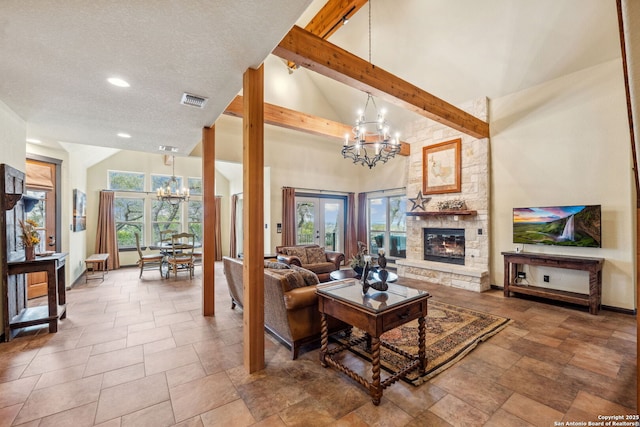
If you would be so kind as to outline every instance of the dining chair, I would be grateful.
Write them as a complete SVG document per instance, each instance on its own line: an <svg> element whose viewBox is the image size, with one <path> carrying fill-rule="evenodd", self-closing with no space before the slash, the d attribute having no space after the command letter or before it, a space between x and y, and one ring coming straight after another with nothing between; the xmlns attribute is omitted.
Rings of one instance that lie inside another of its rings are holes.
<svg viewBox="0 0 640 427"><path fill-rule="evenodd" d="M167 279L172 271L174 272L174 278L177 278L178 271L188 271L191 279L193 278L194 270L194 259L193 255L195 243L195 235L191 233L179 233L171 235L171 252L167 259L169 267L167 274Z"/></svg>
<svg viewBox="0 0 640 427"><path fill-rule="evenodd" d="M140 273L139 278L141 278L144 270L154 269L152 268L158 267L158 268L162 277L162 266L164 258L164 255L160 253L144 254L142 252L140 244L140 237L139 233L135 232L136 246L139 257L139 259L137 262L140 268Z"/></svg>

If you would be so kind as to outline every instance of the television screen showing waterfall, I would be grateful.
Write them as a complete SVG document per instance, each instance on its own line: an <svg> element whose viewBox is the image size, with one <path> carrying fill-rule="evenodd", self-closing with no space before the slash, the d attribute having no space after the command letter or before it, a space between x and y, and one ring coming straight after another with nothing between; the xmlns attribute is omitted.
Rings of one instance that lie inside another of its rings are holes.
<svg viewBox="0 0 640 427"><path fill-rule="evenodd" d="M601 247L601 205L583 205L575 206L513 208L513 243L590 247Z"/></svg>

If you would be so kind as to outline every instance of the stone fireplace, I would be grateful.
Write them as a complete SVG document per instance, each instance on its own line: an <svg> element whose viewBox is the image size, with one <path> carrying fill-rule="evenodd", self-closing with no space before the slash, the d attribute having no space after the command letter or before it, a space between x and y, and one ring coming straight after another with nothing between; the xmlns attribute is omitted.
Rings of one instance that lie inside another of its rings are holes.
<svg viewBox="0 0 640 427"><path fill-rule="evenodd" d="M403 133L403 137L411 146L408 175L407 198L415 198L423 188L423 147L461 138L461 189L460 193L424 194L431 199L425 205L425 212L418 209L409 212L410 204L407 210L407 247L405 259L396 261L399 276L418 279L449 286L480 292L490 289L489 262L489 206L490 202L489 139L478 139L424 118L420 118L411 123ZM457 106L487 122L488 100L484 98ZM464 199L465 207L458 212L438 211L437 202L452 199ZM443 255L454 260L444 261ZM434 233L433 229L440 229L441 233Z"/></svg>
<svg viewBox="0 0 640 427"><path fill-rule="evenodd" d="M460 265L464 265L465 259L465 230L458 228L423 228L424 246L424 260Z"/></svg>

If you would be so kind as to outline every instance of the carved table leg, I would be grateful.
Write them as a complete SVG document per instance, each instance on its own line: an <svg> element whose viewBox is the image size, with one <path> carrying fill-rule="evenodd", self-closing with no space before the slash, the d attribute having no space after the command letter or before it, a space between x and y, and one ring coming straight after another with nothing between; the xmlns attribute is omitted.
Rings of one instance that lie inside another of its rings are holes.
<svg viewBox="0 0 640 427"><path fill-rule="evenodd" d="M424 374L426 367L427 363L426 356L426 321L424 317L420 317L418 320L418 358L420 362L419 371L420 375Z"/></svg>
<svg viewBox="0 0 640 427"><path fill-rule="evenodd" d="M382 389L380 386L380 339L377 337L371 337L372 365L372 378L371 391L372 401L374 405L379 406L382 395Z"/></svg>
<svg viewBox="0 0 640 427"><path fill-rule="evenodd" d="M328 325L326 315L325 313L321 313L321 349L319 354L320 362L323 367L327 367L325 360L325 356L327 352L328 346Z"/></svg>

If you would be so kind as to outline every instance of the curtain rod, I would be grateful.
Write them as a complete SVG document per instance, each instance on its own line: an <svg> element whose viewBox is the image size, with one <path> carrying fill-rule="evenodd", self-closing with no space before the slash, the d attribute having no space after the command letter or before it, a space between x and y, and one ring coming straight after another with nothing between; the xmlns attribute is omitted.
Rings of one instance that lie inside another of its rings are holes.
<svg viewBox="0 0 640 427"><path fill-rule="evenodd" d="M353 192L338 191L330 190L315 189L298 187L281 187L284 188L294 188L297 192L297 190L310 191L322 193L345 194L349 194Z"/></svg>
<svg viewBox="0 0 640 427"><path fill-rule="evenodd" d="M395 188L387 189L368 191L370 192L364 192L365 194L376 193L381 193L393 191L402 190L406 190L406 187L399 187Z"/></svg>

